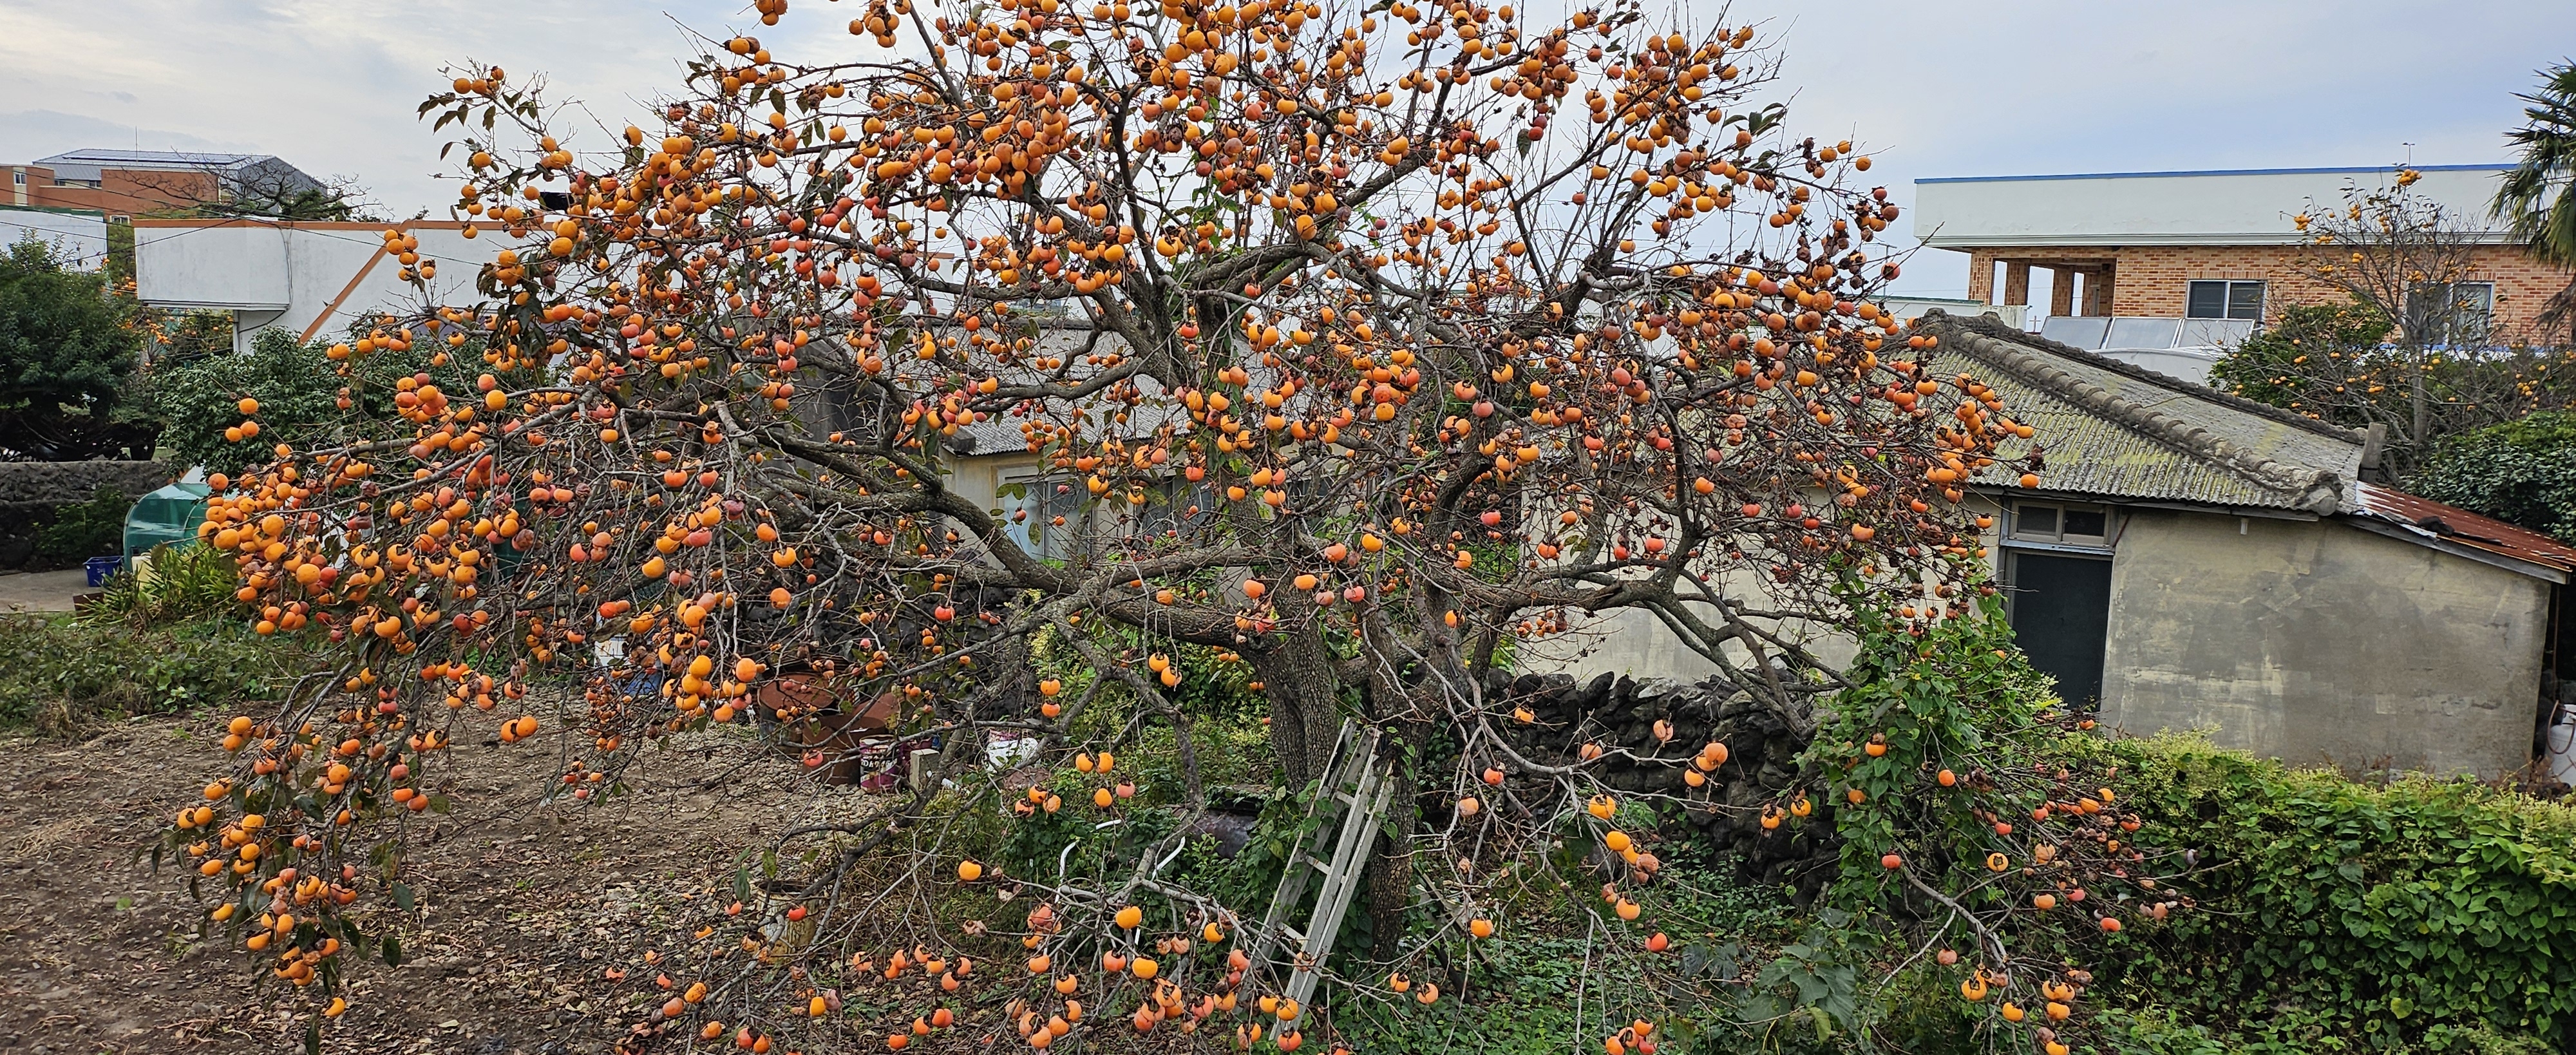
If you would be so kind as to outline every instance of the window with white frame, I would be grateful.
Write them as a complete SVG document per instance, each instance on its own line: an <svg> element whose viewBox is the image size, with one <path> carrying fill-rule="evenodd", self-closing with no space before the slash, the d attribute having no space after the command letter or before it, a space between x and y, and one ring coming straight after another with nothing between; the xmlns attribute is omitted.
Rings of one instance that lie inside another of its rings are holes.
<svg viewBox="0 0 2576 1055"><path fill-rule="evenodd" d="M2024 501L2013 503L2009 536L2012 540L2099 547L2107 545L2110 529L2110 510L2103 505Z"/></svg>
<svg viewBox="0 0 2576 1055"><path fill-rule="evenodd" d="M2495 290L2493 282L2422 283L2409 291L2406 303L2408 331L2415 340L2428 345L2486 344L2492 324Z"/></svg>

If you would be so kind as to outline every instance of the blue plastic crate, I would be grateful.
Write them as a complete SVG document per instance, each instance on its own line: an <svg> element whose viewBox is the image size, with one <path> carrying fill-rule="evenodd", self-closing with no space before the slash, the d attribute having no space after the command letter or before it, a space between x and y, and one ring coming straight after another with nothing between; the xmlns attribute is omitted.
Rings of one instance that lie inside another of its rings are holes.
<svg viewBox="0 0 2576 1055"><path fill-rule="evenodd" d="M100 556L89 558L84 564L87 586L95 588L104 585L107 579L123 569L125 558L118 556Z"/></svg>

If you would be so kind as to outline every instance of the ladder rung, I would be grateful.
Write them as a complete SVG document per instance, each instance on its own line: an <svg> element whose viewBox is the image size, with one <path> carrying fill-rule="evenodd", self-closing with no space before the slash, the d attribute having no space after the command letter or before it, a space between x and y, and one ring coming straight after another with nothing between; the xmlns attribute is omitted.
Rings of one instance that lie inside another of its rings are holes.
<svg viewBox="0 0 2576 1055"><path fill-rule="evenodd" d="M1280 927L1281 932L1293 940L1300 943L1304 942L1306 936L1304 932L1293 926L1284 925Z"/></svg>
<svg viewBox="0 0 2576 1055"><path fill-rule="evenodd" d="M1307 855L1303 858L1306 863L1319 870L1329 873L1333 867L1330 862L1312 855Z"/></svg>

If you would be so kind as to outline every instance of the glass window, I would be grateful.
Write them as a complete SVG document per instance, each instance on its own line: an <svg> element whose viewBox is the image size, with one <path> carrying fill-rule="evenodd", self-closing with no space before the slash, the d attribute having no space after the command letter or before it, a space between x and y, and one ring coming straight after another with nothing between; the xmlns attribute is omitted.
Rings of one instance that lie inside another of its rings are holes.
<svg viewBox="0 0 2576 1055"><path fill-rule="evenodd" d="M2265 285L2262 281L2234 280L2204 280L2188 282L2187 289L2186 318L2259 320L2263 317Z"/></svg>
<svg viewBox="0 0 2576 1055"><path fill-rule="evenodd" d="M2488 282L2464 282L2460 283L2425 283L2409 291L2406 306L2409 335L2417 342L2430 345L2484 344L2487 340L2492 322L2494 285Z"/></svg>
<svg viewBox="0 0 2576 1055"><path fill-rule="evenodd" d="M1072 540L1077 529L1082 497L1069 480L1043 476L1032 476L1002 481L1000 501L1009 536L1026 552L1045 559L1067 559L1073 552Z"/></svg>
<svg viewBox="0 0 2576 1055"><path fill-rule="evenodd" d="M1204 486L1177 479L1166 479L1150 496L1147 504L1136 517L1139 535L1150 542L1191 530L1211 517L1214 506L1214 493Z"/></svg>
<svg viewBox="0 0 2576 1055"><path fill-rule="evenodd" d="M2108 535L2109 511L2104 506L2018 503L2013 508L2013 536L2020 539L2045 542L2068 542L2080 545L2101 546Z"/></svg>
<svg viewBox="0 0 2576 1055"><path fill-rule="evenodd" d="M2186 316L2190 318L2225 318L2227 283L2195 281L2188 284L2188 292Z"/></svg>
<svg viewBox="0 0 2576 1055"><path fill-rule="evenodd" d="M2230 282L2226 318L2241 320L2261 320L2263 310L2264 284L2259 282Z"/></svg>

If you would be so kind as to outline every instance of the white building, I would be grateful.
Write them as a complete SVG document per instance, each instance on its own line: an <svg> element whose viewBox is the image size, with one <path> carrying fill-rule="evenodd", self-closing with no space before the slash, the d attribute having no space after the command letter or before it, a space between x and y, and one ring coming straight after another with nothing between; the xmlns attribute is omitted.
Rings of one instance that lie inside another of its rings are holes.
<svg viewBox="0 0 2576 1055"><path fill-rule="evenodd" d="M138 300L158 308L227 310L235 317L235 351L248 351L253 335L264 328L279 327L308 342L371 311L410 311L431 304L462 303L474 299L473 282L479 268L503 247L496 241L465 238L460 223L422 221L395 223L294 222L241 218L135 221ZM391 226L417 238L420 259L437 263L428 296L398 278L404 265L386 253L383 232Z"/></svg>
<svg viewBox="0 0 2576 1055"><path fill-rule="evenodd" d="M0 207L0 252L30 238L46 243L52 250L56 259L77 270L96 270L104 265L109 251L107 223L103 213L81 210Z"/></svg>

